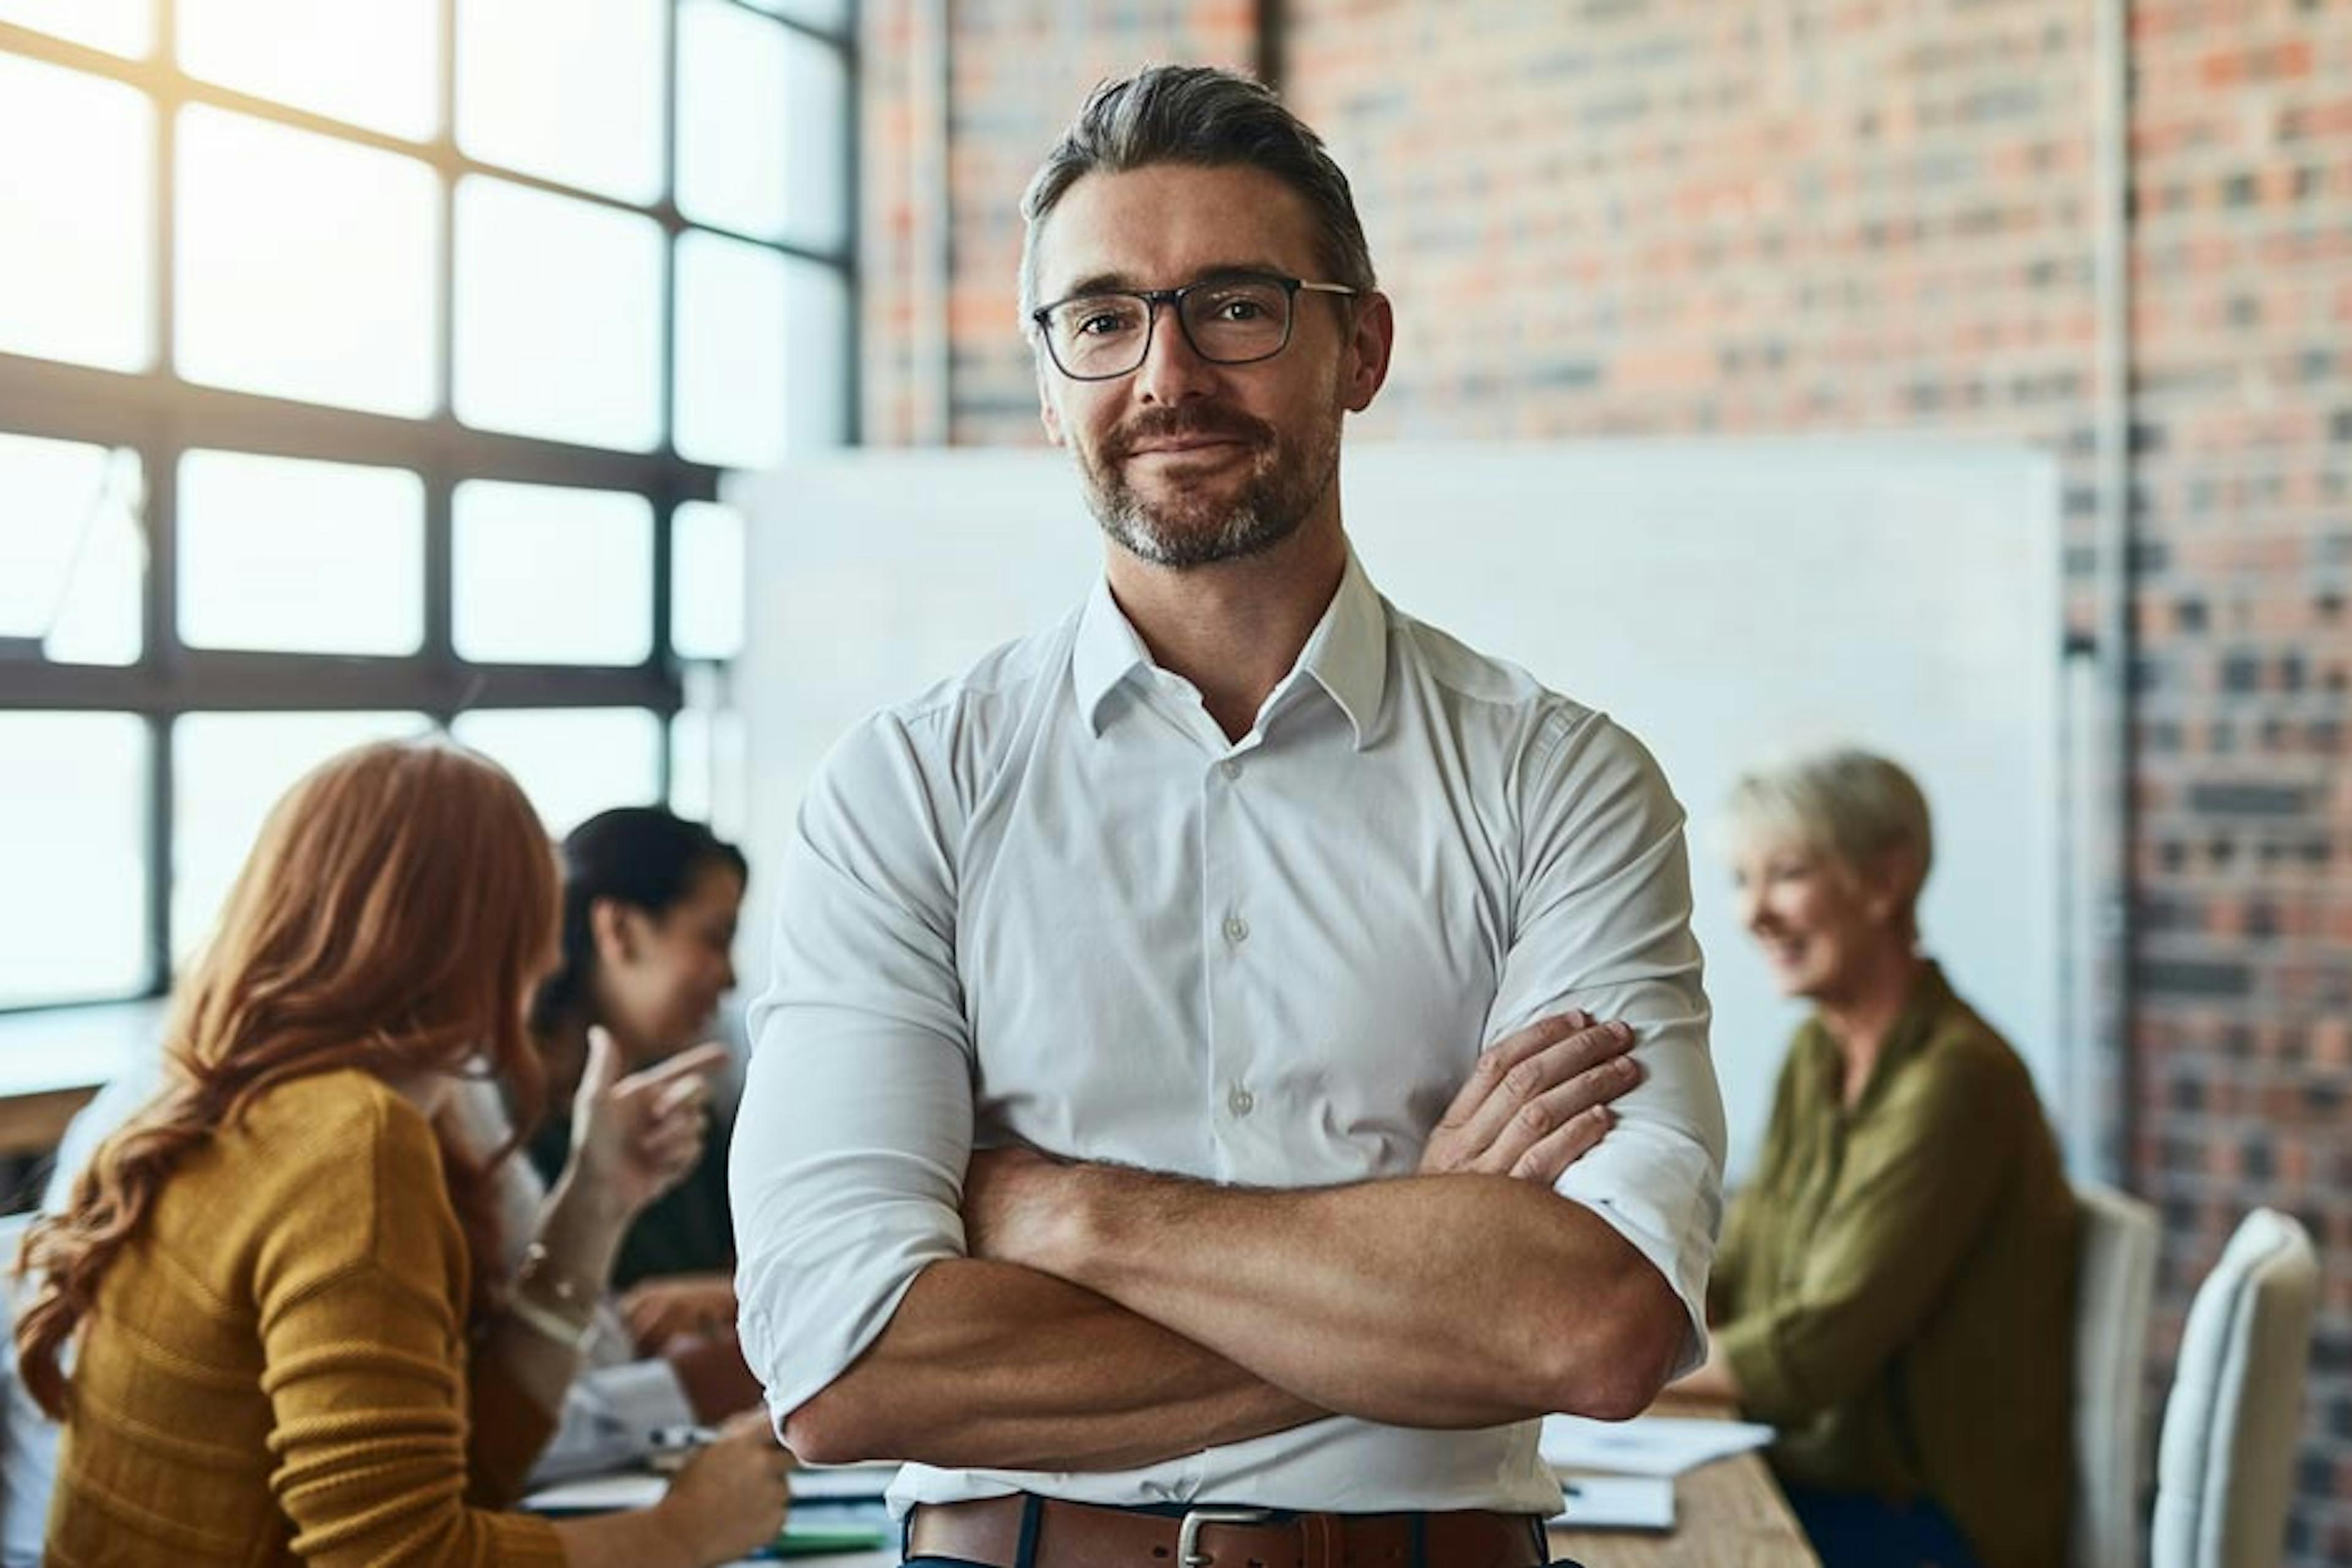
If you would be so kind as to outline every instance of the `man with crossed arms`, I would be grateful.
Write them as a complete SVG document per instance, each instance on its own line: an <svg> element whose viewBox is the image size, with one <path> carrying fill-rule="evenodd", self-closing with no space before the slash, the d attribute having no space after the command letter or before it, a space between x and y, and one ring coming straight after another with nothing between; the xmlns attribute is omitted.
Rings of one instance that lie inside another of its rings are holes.
<svg viewBox="0 0 2352 1568"><path fill-rule="evenodd" d="M1720 1207L1721 1129L1678 808L1648 753L1615 724L1395 611L1372 589L1340 526L1339 426L1381 389L1394 337L1344 177L1311 132L1255 83L1216 70L1162 67L1097 90L1030 186L1022 285L1047 434L1070 450L1107 541L1105 578L1072 616L851 732L813 783L782 868L774 956L732 1155L744 1346L788 1444L807 1460L911 1460L892 1489L916 1560L1028 1567L1382 1563L1502 1568L1538 1563L1559 1490L1538 1459L1536 1417L1550 1410L1627 1417L1704 1352L1704 1286ZM1608 614L1585 587L1560 584L1561 615Z"/></svg>

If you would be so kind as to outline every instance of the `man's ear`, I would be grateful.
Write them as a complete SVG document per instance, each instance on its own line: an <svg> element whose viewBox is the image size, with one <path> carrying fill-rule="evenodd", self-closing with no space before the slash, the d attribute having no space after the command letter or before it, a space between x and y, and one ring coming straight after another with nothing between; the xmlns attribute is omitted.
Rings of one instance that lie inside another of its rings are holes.
<svg viewBox="0 0 2352 1568"><path fill-rule="evenodd" d="M1351 304L1347 360L1343 367L1344 405L1350 413L1360 413L1369 407L1384 384L1391 361L1395 332L1392 305L1386 296L1377 290Z"/></svg>
<svg viewBox="0 0 2352 1568"><path fill-rule="evenodd" d="M1050 444L1058 447L1066 444L1066 437L1059 413L1055 402L1045 357L1041 350L1034 356L1041 421Z"/></svg>

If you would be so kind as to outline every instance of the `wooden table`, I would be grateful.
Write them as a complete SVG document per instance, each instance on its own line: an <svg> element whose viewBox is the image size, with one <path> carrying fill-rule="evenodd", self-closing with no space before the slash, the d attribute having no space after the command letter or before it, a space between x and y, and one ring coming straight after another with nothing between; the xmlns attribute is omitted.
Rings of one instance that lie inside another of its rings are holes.
<svg viewBox="0 0 2352 1568"><path fill-rule="evenodd" d="M1676 1525L1671 1531L1555 1531L1549 1536L1552 1552L1591 1568L1819 1568L1819 1560L1804 1537L1760 1452L1753 1450L1694 1469L1676 1479ZM811 1564L845 1568L896 1568L899 1554L891 1551L806 1559ZM1730 1408L1707 1402L1660 1401L1656 1414L1729 1418Z"/></svg>
<svg viewBox="0 0 2352 1568"><path fill-rule="evenodd" d="M1570 1558L1590 1568L1644 1568L1672 1564L1678 1568L1819 1568L1819 1560L1797 1523L1760 1451L1753 1450L1685 1472L1675 1480L1675 1527L1668 1531L1553 1531L1549 1538L1555 1556ZM1729 1418L1730 1407L1704 1402L1662 1400L1653 1411L1664 1415Z"/></svg>

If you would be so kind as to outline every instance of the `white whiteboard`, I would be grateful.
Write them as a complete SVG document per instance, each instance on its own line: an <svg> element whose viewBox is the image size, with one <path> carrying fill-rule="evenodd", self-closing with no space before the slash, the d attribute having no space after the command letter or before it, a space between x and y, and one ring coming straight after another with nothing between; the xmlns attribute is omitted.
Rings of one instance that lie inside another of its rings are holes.
<svg viewBox="0 0 2352 1568"><path fill-rule="evenodd" d="M1738 773L1795 748L1845 739L1896 757L1919 776L1935 813L1937 862L1921 910L1924 937L1965 994L2019 1047L2053 1104L2075 1068L2062 1048L2059 483L2053 458L2030 448L1913 442L1783 441L1361 446L1346 454L1342 490L1348 528L1376 585L1399 606L1619 720L1652 746L1690 814L1697 932L1706 952L1736 1179L1759 1141L1782 1046L1801 1010L1779 999L1736 918L1713 826ZM845 729L1066 612L1100 571L1100 540L1061 453L961 450L861 452L745 481L736 497L751 517L751 634L737 695L747 723L753 875L780 847L809 773ZM749 984L759 984L766 933L755 919L744 951Z"/></svg>

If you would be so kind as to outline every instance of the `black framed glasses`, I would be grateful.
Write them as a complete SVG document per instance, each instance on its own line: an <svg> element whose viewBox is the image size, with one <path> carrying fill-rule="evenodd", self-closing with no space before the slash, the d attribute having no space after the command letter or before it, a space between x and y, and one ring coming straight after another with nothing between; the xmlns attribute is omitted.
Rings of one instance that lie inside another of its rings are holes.
<svg viewBox="0 0 2352 1568"><path fill-rule="evenodd" d="M1268 359L1281 353L1290 340L1296 296L1303 290L1353 298L1361 292L1354 287L1266 273L1220 273L1178 288L1146 290L1102 290L1076 295L1038 309L1031 315L1058 371L1073 380L1104 381L1132 374L1149 354L1160 305L1171 306L1188 343L1202 359L1216 364L1243 364Z"/></svg>

